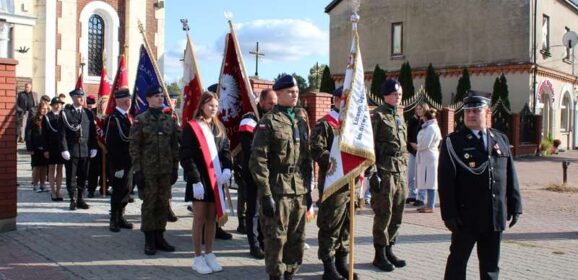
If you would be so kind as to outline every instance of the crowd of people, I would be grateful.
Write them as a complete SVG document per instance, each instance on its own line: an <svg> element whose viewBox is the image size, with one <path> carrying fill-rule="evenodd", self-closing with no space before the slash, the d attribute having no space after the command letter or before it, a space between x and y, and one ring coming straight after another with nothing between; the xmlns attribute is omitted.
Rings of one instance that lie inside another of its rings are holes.
<svg viewBox="0 0 578 280"><path fill-rule="evenodd" d="M29 83L17 98L18 142L25 142L31 157L33 191L47 191L45 184L48 177L52 201L63 201L61 187L64 167L70 210L89 209L84 196L95 197L98 184L103 194L111 194L109 231L116 232L134 227L124 216L125 209L132 199L131 192L136 185L141 202L141 230L144 234L144 254L153 255L160 251L171 252L177 250L164 237L168 222L177 219L170 207L171 187L179 180L179 165L183 170L183 178L186 183L185 198L194 214L191 233L194 256L191 268L199 274L208 274L224 270L213 249L216 237L231 238L221 227L227 220L224 188L234 177L239 189L239 230L247 235L251 257L265 260L265 269L270 279L292 279L302 264L304 250L306 213L313 205L311 193L316 185L319 191L317 227L319 246L318 257L323 263L323 280L347 279L350 272L347 264L349 252L349 186L342 187L322 200L325 175L334 169L336 162L330 157L331 145L340 132L339 112L346 103L343 87L334 90L332 110L310 127L306 110L296 107L299 97L297 82L289 74L278 78L271 89L262 90L256 97L257 111L245 114L239 124L240 153L233 158L227 130L217 116L219 107L218 84L211 86L200 98L193 119L181 125L173 106L167 106L163 89L157 86L146 89L147 110L136 116L129 115L132 97L128 89L120 89L113 93L116 105L112 113L104 114L109 97L86 96L82 88L69 92L72 103L65 106L65 96L37 99ZM501 132L485 127L489 99L473 91L464 100L465 127L443 139L436 120L437 112L425 103L417 104L414 115L406 124L398 111L403 93L399 82L388 78L378 90L385 103L371 112L376 162L355 185L365 182L374 214L373 239L375 254L372 265L386 272L407 266L407 262L394 253L406 203L414 203L419 213L434 213L438 188L442 219L453 235L446 270L446 279L465 279L467 262L473 247L477 242L482 279L498 279L499 242L507 219L513 227L522 212L519 189L507 138ZM314 162L319 166L318 177L314 172Z"/></svg>

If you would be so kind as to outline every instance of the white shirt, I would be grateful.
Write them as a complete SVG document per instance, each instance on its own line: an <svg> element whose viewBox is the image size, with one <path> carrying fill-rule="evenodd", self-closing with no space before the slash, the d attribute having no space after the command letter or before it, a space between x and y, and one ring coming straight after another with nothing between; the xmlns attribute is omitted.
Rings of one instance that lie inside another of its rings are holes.
<svg viewBox="0 0 578 280"><path fill-rule="evenodd" d="M125 117L127 113L126 112L126 111L119 107L116 107L116 111L117 110L122 114L123 114Z"/></svg>

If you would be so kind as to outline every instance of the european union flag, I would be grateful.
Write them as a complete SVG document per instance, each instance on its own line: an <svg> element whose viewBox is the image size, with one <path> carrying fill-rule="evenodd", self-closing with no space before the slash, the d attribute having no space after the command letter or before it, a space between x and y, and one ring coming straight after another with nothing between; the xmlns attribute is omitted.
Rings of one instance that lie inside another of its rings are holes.
<svg viewBox="0 0 578 280"><path fill-rule="evenodd" d="M157 75L154 69L153 63L149 54L146 49L144 45L141 45L138 65L137 72L133 94L133 105L131 108L131 112L133 116L135 116L147 110L148 104L146 98L146 91L149 87L154 86L161 86L161 79ZM167 100L165 100L165 106L168 106Z"/></svg>

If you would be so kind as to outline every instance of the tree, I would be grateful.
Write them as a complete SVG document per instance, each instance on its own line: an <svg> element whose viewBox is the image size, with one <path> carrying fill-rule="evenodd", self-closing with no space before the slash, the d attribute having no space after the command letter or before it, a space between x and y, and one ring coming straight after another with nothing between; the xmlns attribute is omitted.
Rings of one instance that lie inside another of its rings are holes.
<svg viewBox="0 0 578 280"><path fill-rule="evenodd" d="M335 83L332 77L331 76L330 70L328 66L325 66L323 73L319 90L321 92L332 93L335 89Z"/></svg>
<svg viewBox="0 0 578 280"><path fill-rule="evenodd" d="M440 104L442 103L442 97L441 86L439 78L439 76L435 71L435 69L431 63L428 66L426 73L425 86L425 88L426 92L432 100Z"/></svg>
<svg viewBox="0 0 578 280"><path fill-rule="evenodd" d="M176 107L179 108L182 101L182 92L177 82L174 82L166 86L167 90L170 96L171 94L176 95L177 95L177 103Z"/></svg>
<svg viewBox="0 0 578 280"><path fill-rule="evenodd" d="M471 90L471 86L470 77L468 69L465 66L462 73L462 77L459 79L456 91L454 102L458 102L464 99L465 98L469 90Z"/></svg>
<svg viewBox="0 0 578 280"><path fill-rule="evenodd" d="M385 72L380 68L378 64L376 64L376 65L373 72L371 87L370 89L372 94L377 95L379 95L379 91L381 86L385 79Z"/></svg>
<svg viewBox="0 0 578 280"><path fill-rule="evenodd" d="M306 80L301 76L295 73L294 73L292 74L291 74L295 79L298 85L299 90L300 94L303 94L307 92L308 90L308 86ZM287 73L281 73L276 76L275 81L277 81L281 76L288 75Z"/></svg>
<svg viewBox="0 0 578 280"><path fill-rule="evenodd" d="M415 92L415 87L414 89L412 70L410 65L409 62L405 62L401 67L398 80L400 83L402 87L403 91L403 100L405 100L409 99L414 96Z"/></svg>
<svg viewBox="0 0 578 280"><path fill-rule="evenodd" d="M500 79L498 76L495 80L493 87L493 90L491 100L491 104L492 106L495 105L500 98L502 89Z"/></svg>
<svg viewBox="0 0 578 280"><path fill-rule="evenodd" d="M324 71L324 70L327 66L323 64L319 65L317 62L315 65L311 67L309 71L308 80L311 90L316 90L320 89L321 84L322 80L322 75Z"/></svg>
<svg viewBox="0 0 578 280"><path fill-rule="evenodd" d="M501 93L500 98L507 109L510 110L509 91L508 87L507 80L504 74L502 73L500 77L501 91Z"/></svg>

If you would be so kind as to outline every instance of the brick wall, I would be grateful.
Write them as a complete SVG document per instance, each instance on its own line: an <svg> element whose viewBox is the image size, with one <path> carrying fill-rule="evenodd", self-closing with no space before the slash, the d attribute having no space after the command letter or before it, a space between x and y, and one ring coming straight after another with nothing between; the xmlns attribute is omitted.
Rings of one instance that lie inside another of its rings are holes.
<svg viewBox="0 0 578 280"><path fill-rule="evenodd" d="M0 222L0 232L16 230L16 210L17 200L16 177L17 172L16 169L16 128L15 117L16 85L15 68L18 61L11 59L5 59L1 58L0 61L0 183Z"/></svg>
<svg viewBox="0 0 578 280"><path fill-rule="evenodd" d="M260 93L262 90L272 88L272 86L274 82L272 81L256 79L252 78L253 79L250 79L251 86L255 94L260 94Z"/></svg>
<svg viewBox="0 0 578 280"><path fill-rule="evenodd" d="M309 115L309 126L313 127L317 120L318 120L327 114L330 110L332 103L332 95L327 93L321 92L310 92L300 96L301 103L302 107L306 109Z"/></svg>

